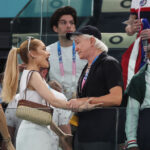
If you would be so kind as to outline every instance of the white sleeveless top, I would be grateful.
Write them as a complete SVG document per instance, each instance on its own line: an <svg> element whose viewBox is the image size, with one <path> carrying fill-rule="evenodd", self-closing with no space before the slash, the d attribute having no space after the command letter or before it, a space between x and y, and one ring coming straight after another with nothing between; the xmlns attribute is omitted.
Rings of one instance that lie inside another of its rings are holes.
<svg viewBox="0 0 150 150"><path fill-rule="evenodd" d="M25 89L26 90L26 95L26 100L32 101L40 104L45 104L45 100L43 100L43 99L39 94L38 92L33 90L27 89L27 91L26 88L27 86L27 80L29 81L30 78L33 71L28 70L24 70L21 77L20 81L20 85L19 89L20 99L25 99Z"/></svg>
<svg viewBox="0 0 150 150"><path fill-rule="evenodd" d="M59 137L49 128L45 126L41 126L25 120L22 121L17 134L16 150L39 150L43 149L44 150L58 150L59 148ZM54 110L53 115L53 120L57 126L68 124L71 114L71 112L69 111L53 107ZM43 100L41 96L36 91L27 89L26 95L26 99L37 103L44 104L45 104L45 100ZM25 98L25 93L27 77L29 72L29 70L24 70L20 81L20 89L19 87L20 95L20 99ZM66 99L67 100L64 94L58 92L53 89L50 89L53 94L58 98L62 99L62 100ZM31 72L30 71L29 77L31 76ZM24 143L25 141L25 145Z"/></svg>

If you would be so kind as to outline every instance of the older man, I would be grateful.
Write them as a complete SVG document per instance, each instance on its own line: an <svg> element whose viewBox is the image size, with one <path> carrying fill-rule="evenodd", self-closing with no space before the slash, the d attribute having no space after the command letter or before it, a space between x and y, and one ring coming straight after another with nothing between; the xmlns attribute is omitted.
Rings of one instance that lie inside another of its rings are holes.
<svg viewBox="0 0 150 150"><path fill-rule="evenodd" d="M78 87L77 92L78 94L78 98L89 97L92 103L101 103L102 107L106 107L119 106L122 100L122 89L123 83L122 78L121 67L119 63L116 59L112 57L107 55L108 48L101 40L101 34L99 30L95 27L89 25L83 27L77 31L73 33L67 33L67 37L75 41L76 49L81 60L82 59L86 59L88 62L84 68L78 82ZM109 109L96 109L91 111L78 113L77 115L79 119L77 131L77 135L75 141L75 150L116 150L115 139L115 130L116 114L113 108Z"/></svg>

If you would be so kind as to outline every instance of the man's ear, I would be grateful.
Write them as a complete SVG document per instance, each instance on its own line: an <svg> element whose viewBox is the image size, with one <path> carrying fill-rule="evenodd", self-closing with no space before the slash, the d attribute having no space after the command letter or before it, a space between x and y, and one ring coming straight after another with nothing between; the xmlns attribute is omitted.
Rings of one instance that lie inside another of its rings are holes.
<svg viewBox="0 0 150 150"><path fill-rule="evenodd" d="M53 31L57 33L58 32L58 28L55 26L53 26Z"/></svg>

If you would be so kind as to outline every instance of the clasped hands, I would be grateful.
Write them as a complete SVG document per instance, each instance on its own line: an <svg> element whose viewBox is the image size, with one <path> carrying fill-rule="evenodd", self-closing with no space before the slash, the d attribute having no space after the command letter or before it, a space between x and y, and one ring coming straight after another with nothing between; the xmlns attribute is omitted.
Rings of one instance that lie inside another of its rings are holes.
<svg viewBox="0 0 150 150"><path fill-rule="evenodd" d="M101 108L103 104L103 103L94 104L92 103L93 97L90 98L86 97L87 98L82 98L72 99L69 101L68 106L72 111L77 112L81 112L87 110L92 110L97 108Z"/></svg>

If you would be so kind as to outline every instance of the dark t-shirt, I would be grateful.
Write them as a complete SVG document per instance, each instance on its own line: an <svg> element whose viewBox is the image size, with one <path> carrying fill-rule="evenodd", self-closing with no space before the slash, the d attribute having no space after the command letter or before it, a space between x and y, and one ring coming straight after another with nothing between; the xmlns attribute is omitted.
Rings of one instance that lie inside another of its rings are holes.
<svg viewBox="0 0 150 150"><path fill-rule="evenodd" d="M88 77L84 86L82 90L81 89L81 85L86 69L87 65L84 69L79 80L78 85L78 97L97 97L105 95L109 93L109 90L115 86L119 86L123 87L123 84L121 67L118 61L112 57L107 55L104 51L91 67ZM110 108L91 110L93 111L82 112L78 113L79 118L78 137L80 142L85 142L106 141L110 141L115 142L116 124L116 109L109 107Z"/></svg>

